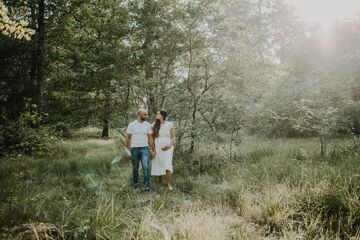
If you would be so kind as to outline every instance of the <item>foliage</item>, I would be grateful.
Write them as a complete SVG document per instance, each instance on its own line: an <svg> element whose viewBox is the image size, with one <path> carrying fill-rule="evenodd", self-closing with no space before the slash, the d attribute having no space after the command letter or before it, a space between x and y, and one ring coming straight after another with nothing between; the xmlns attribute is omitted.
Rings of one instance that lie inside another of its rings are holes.
<svg viewBox="0 0 360 240"><path fill-rule="evenodd" d="M178 141L180 145L193 150L206 139L222 139L222 134L231 134L228 140L230 149L241 140L241 133L257 133L275 137L336 137L359 133L358 102L358 76L357 54L359 35L355 30L359 19L334 25L334 45L325 51L322 45L324 36L316 26L310 26L298 20L290 8L283 0L273 1L185 1L175 5L169 0L124 1L120 3L114 0L90 1L64 1L43 2L8 3L12 13L27 12L24 18L37 32L37 37L25 43L0 35L1 67L0 76L2 89L1 98L7 103L1 107L6 119L17 122L28 99L39 107L39 114L48 113L39 125L46 125L59 130L64 137L70 137L73 130L88 126L103 127L102 136L109 136L109 128L125 127L134 116L137 108L146 106L150 111L150 121L153 121L153 113L159 108L166 108L169 113L169 118L175 122Z"/></svg>
<svg viewBox="0 0 360 240"><path fill-rule="evenodd" d="M313 103L309 101L302 100L300 103L296 102L295 104L296 108L295 113L296 114L295 119L290 119L290 123L294 125L295 130L302 132L307 132L315 134L317 136L326 136L335 135L336 132L341 132L341 128L347 129L345 128L349 126L340 126L338 121L339 116L338 109L331 107L316 109L314 109Z"/></svg>
<svg viewBox="0 0 360 240"><path fill-rule="evenodd" d="M56 148L57 134L52 131L47 127L38 127L39 123L41 122L41 118L36 110L36 105L32 105L26 104L27 111L23 111L19 118L19 121L13 121L6 119L0 119L5 123L1 125L0 144L1 155L5 156L14 152L24 154L34 154L38 156L47 156L51 155L54 149Z"/></svg>
<svg viewBox="0 0 360 240"><path fill-rule="evenodd" d="M22 39L24 38L28 41L30 41L31 37L31 36L35 34L35 30L28 28L29 23L28 22L24 20L16 21L10 19L8 9L2 1L0 1L0 30L4 35L18 39Z"/></svg>

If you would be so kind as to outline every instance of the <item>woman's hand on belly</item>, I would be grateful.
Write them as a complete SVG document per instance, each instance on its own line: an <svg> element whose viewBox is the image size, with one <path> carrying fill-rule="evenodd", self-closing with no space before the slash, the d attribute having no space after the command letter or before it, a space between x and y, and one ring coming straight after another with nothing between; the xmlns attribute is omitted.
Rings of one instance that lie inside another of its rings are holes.
<svg viewBox="0 0 360 240"><path fill-rule="evenodd" d="M163 147L162 148L163 151L166 151L172 147L173 146L169 144L167 145L166 145Z"/></svg>

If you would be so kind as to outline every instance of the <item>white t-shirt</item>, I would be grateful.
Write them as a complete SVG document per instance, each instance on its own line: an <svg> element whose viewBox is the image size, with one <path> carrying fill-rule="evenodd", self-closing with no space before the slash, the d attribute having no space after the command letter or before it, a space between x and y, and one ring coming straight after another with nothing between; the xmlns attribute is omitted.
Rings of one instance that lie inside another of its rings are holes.
<svg viewBox="0 0 360 240"><path fill-rule="evenodd" d="M150 123L149 123L146 121L145 121L141 123L137 121L139 120L135 120L128 125L127 129L127 133L132 135L130 144L131 148L136 147L144 147L148 146L148 134L152 134L152 129Z"/></svg>

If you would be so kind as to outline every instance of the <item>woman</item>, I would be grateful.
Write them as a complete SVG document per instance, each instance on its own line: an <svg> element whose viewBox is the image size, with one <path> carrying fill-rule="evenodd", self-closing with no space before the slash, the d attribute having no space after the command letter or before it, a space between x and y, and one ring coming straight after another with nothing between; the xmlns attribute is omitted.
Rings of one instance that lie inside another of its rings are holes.
<svg viewBox="0 0 360 240"><path fill-rule="evenodd" d="M151 175L158 177L159 182L161 182L161 177L166 174L167 183L169 191L173 191L172 172L172 165L173 151L174 147L173 146L175 137L174 132L173 125L170 121L166 121L167 113L165 110L159 110L156 114L156 122L152 125L153 129L153 136L155 140L155 156L152 162Z"/></svg>

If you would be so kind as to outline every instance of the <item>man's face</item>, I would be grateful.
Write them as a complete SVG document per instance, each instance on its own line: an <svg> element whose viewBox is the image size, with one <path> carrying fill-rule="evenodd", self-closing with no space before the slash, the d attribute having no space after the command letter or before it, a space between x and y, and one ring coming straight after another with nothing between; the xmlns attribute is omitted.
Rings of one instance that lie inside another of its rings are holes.
<svg viewBox="0 0 360 240"><path fill-rule="evenodd" d="M145 111L143 111L139 113L139 118L141 121L145 121L148 117L148 113Z"/></svg>

